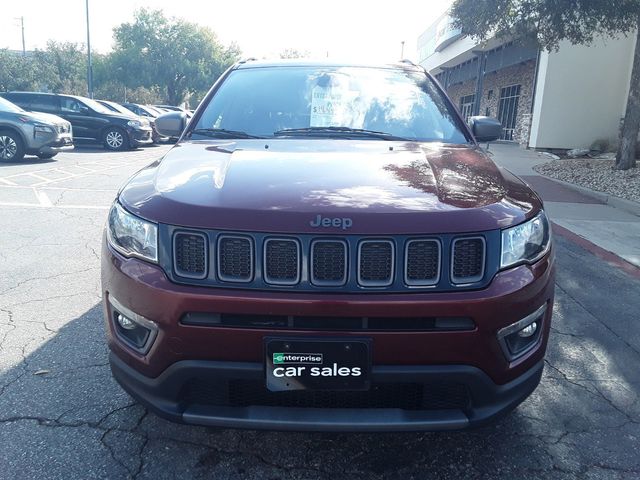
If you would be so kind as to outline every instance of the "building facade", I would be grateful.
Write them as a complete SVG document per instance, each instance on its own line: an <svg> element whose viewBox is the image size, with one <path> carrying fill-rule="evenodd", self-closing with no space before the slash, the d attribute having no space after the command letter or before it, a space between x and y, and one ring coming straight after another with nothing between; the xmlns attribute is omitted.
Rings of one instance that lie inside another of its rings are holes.
<svg viewBox="0 0 640 480"><path fill-rule="evenodd" d="M450 17L445 13L418 38L419 62L437 78L465 118L474 115L485 115L498 118L503 126L502 140L516 142L532 148L553 149L589 148L595 140L607 140L611 146L616 143L621 119L624 115L636 35L614 39L602 39L589 46L575 46L564 42L557 52L548 53L527 42L492 39L480 44L462 35L460 31L453 28Z"/></svg>

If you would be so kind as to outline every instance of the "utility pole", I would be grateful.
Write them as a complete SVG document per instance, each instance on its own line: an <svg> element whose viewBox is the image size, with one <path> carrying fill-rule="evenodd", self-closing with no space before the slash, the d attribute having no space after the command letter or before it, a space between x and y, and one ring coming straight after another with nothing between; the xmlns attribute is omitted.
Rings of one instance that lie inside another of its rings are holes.
<svg viewBox="0 0 640 480"><path fill-rule="evenodd" d="M26 55L25 33L24 26L24 16L22 16L20 17L21 23L21 27L22 43L23 57L27 56Z"/></svg>
<svg viewBox="0 0 640 480"><path fill-rule="evenodd" d="M20 21L21 33L22 43L22 47L23 57L27 56L26 55L25 35L24 24L24 16L20 16L22 17L15 17L15 20L19 20Z"/></svg>
<svg viewBox="0 0 640 480"><path fill-rule="evenodd" d="M404 58L404 50L405 40L401 41L401 51L400 60L403 60Z"/></svg>
<svg viewBox="0 0 640 480"><path fill-rule="evenodd" d="M86 0L86 13L87 35L87 42L88 60L87 73L88 93L89 97L93 99L93 83L92 60L91 54L90 35L89 12L89 0Z"/></svg>

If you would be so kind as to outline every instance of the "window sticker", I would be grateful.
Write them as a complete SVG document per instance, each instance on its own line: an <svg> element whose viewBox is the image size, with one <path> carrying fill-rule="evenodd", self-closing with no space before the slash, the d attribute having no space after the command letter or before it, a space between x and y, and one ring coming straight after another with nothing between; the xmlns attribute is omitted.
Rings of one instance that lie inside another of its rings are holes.
<svg viewBox="0 0 640 480"><path fill-rule="evenodd" d="M356 128L362 128L362 120L359 115L354 115L355 104L359 95L359 91L350 89L348 79L343 79L336 76L331 77L324 75L318 79L317 84L311 89L310 122L310 127L319 127L340 126Z"/></svg>

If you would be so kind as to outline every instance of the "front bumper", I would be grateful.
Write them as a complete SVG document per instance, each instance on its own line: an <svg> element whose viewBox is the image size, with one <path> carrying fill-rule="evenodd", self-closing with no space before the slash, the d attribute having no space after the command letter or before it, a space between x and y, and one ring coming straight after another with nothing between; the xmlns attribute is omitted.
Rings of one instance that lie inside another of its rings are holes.
<svg viewBox="0 0 640 480"><path fill-rule="evenodd" d="M486 289L472 291L448 292L328 295L324 294L235 290L179 285L170 282L160 267L135 259L126 259L112 249L104 242L102 264L103 304L114 376L130 394L160 414L173 420L198 424L252 428L302 430L429 430L466 428L490 421L513 408L534 390L539 381L549 332L554 292L554 270L553 250L534 265L523 265L498 273ZM372 344L372 382L428 384L448 380L465 386L470 401L462 407L440 409L364 408L284 408L263 403L238 406L220 401L213 404L193 398L185 399L183 389L190 380L204 379L217 392L225 391L227 380L239 379L264 384L263 359L264 337L276 335L310 337L370 337ZM212 312L236 314L304 315L334 317L421 317L425 315L471 317L476 325L472 331L380 331L362 332L319 330L288 330L284 332L266 328L207 327L182 324L181 320L186 312ZM542 321L542 332L536 346L515 361L507 359L497 338L498 331L532 313L546 303L547 308ZM114 326L110 297L137 314L156 323L157 331L150 349L143 354L135 352L119 338Z"/></svg>
<svg viewBox="0 0 640 480"><path fill-rule="evenodd" d="M127 131L129 139L129 143L133 148L138 146L147 145L153 143L152 136L152 132L151 128L144 128L140 129L134 128L129 128Z"/></svg>
<svg viewBox="0 0 640 480"><path fill-rule="evenodd" d="M32 143L28 145L27 152L31 154L55 154L67 151L70 151L74 149L74 145L71 133L67 134L57 134L45 140L38 137L32 139Z"/></svg>
<svg viewBox="0 0 640 480"><path fill-rule="evenodd" d="M428 385L443 381L463 384L468 388L471 401L466 408L427 410L404 410L396 408L357 409L353 408L298 408L271 406L235 406L201 403L183 404L183 392L188 382L198 379L223 390L227 388L230 380L238 379L259 382L264 378L263 364L247 363L185 360L174 364L156 378L145 377L127 364L112 352L110 362L114 377L128 393L160 416L176 422L206 426L255 429L303 431L360 431L364 432L457 430L481 426L496 420L513 409L533 392L539 383L543 369L543 361L539 361L522 375L505 385L497 385L483 372L477 368L465 365L378 365L373 368L371 378L375 383L395 382L407 383L412 382Z"/></svg>

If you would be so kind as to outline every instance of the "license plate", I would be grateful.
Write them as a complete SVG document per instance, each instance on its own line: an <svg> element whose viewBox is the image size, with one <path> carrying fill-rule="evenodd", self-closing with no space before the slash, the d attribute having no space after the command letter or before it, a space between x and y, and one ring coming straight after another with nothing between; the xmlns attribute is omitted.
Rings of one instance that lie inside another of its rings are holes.
<svg viewBox="0 0 640 480"><path fill-rule="evenodd" d="M310 340L271 338L266 340L265 357L266 382L267 388L271 391L310 390L367 390L370 385L370 371L371 367L370 350L370 341L366 339L347 340L319 339Z"/></svg>

